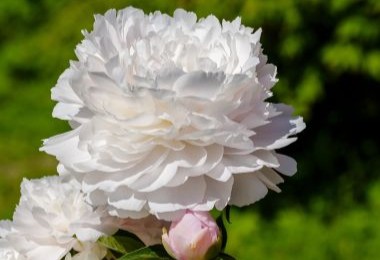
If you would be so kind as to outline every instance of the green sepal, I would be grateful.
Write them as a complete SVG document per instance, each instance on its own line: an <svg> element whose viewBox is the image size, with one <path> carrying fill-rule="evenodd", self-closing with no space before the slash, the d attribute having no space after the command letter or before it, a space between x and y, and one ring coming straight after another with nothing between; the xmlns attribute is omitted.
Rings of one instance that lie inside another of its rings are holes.
<svg viewBox="0 0 380 260"><path fill-rule="evenodd" d="M227 231L224 223L223 216L223 212L216 220L216 222L220 230L221 234L221 240L222 238L221 245L221 250L223 251L225 248L227 244Z"/></svg>
<svg viewBox="0 0 380 260"><path fill-rule="evenodd" d="M162 245L154 245L156 246L145 247L126 254L119 258L117 259L120 260L143 260L141 259L148 260L170 260L174 259L170 257Z"/></svg>
<svg viewBox="0 0 380 260"><path fill-rule="evenodd" d="M228 223L231 224L230 218L230 214L231 206L229 205L227 205L225 209L225 216Z"/></svg>
<svg viewBox="0 0 380 260"><path fill-rule="evenodd" d="M207 252L204 258L205 260L209 260L213 259L221 253L222 241L222 236L219 236L216 242L211 246L210 247Z"/></svg>
<svg viewBox="0 0 380 260"><path fill-rule="evenodd" d="M119 253L124 254L127 252L123 245L114 237L110 236L108 237L103 237L99 238L98 242L99 244L104 246L108 249Z"/></svg>
<svg viewBox="0 0 380 260"><path fill-rule="evenodd" d="M220 253L218 256L213 259L214 260L236 260L236 258L234 258L234 257L224 253Z"/></svg>
<svg viewBox="0 0 380 260"><path fill-rule="evenodd" d="M138 238L131 234L127 232L120 233L118 232L113 236L105 237L101 237L98 241L98 243L115 252L122 254L126 254L126 253L135 251L138 249L145 247L145 245Z"/></svg>

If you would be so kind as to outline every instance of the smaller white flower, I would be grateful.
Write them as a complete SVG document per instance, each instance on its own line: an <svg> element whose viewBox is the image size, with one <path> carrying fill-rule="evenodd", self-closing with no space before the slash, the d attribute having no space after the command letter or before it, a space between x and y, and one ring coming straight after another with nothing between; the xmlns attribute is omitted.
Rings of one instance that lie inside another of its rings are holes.
<svg viewBox="0 0 380 260"><path fill-rule="evenodd" d="M27 260L59 260L66 256L72 249L82 252L87 252L89 248L95 248L96 242L100 236L107 235L112 235L117 229L113 218L107 215L103 209L99 208L94 208L85 202L84 195L81 191L79 183L73 180L65 180L59 177L47 177L36 180L24 180L21 185L21 197L20 202L14 214L12 223L6 222L1 223L0 234L18 252L26 256ZM97 259L95 258L77 258L72 259Z"/></svg>
<svg viewBox="0 0 380 260"><path fill-rule="evenodd" d="M0 259L3 260L26 260L26 258L21 255L12 247L8 241L4 239L0 239Z"/></svg>

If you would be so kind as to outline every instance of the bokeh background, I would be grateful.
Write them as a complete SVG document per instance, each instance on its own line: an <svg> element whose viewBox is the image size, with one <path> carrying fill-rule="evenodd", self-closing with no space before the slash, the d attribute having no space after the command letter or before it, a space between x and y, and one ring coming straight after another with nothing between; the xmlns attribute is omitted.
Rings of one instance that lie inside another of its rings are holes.
<svg viewBox="0 0 380 260"><path fill-rule="evenodd" d="M180 7L193 11L202 17L212 13L221 19L231 20L238 16L242 17L243 24L256 28L263 27L262 44L270 62L277 65L279 82L274 89L275 95L274 101L289 103L296 108L296 113L304 116L307 126L297 142L284 150L299 161L298 173L283 184L281 194L270 193L266 198L247 208L233 210L229 230L228 252L240 259L378 259L380 247L380 153L379 147L380 57L380 1L376 0L276 0L232 0L228 1L214 0L151 1L95 0L0 0L0 219L10 218L19 198L19 186L22 178L32 178L55 173L56 159L38 151L42 139L67 130L67 124L51 117L51 113L54 103L50 99L50 90L71 59L75 59L74 52L75 45L82 39L81 29L92 29L93 13L102 13L111 8L119 9L131 5L141 8L148 12L158 10L171 14L175 8Z"/></svg>

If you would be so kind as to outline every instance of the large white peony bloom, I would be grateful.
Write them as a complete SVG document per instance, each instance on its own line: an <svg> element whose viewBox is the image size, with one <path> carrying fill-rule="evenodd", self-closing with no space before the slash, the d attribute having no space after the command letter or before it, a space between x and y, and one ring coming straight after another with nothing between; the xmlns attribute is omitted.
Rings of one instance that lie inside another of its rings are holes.
<svg viewBox="0 0 380 260"><path fill-rule="evenodd" d="M116 231L112 223L113 218L107 215L104 210L96 209L86 203L84 199L84 195L80 190L80 185L74 180L68 181L64 181L59 177L49 177L30 181L24 180L21 186L21 198L13 217L13 222L0 222L0 235L7 244L11 245L14 250L24 256L29 260L57 260L61 259L72 250L86 250L91 247L97 247L90 245L95 243L100 236L105 235L109 235ZM98 258L90 258L93 259L102 259L105 254L105 249L101 250L95 250L91 253L99 253ZM73 258L76 259L86 259L84 258Z"/></svg>
<svg viewBox="0 0 380 260"><path fill-rule="evenodd" d="M284 181L277 172L290 176L296 172L295 160L274 151L296 141L294 135L304 129L305 125L300 117L294 118L290 107L264 101L273 94L270 90L276 82L276 66L268 64L259 42L261 31L240 25L240 17L231 22L223 21L221 25L217 18L211 15L198 21L194 13L176 9L173 17L157 12L147 15L135 8L127 8L120 11L110 10L104 16L96 15L93 32L84 32L85 39L75 48L78 61L71 62L70 67L63 73L52 91L52 98L58 102L53 113L55 117L69 121L73 130L45 141L43 150L57 157L60 163L58 169L61 175L72 175L80 181L90 203L94 205L107 205L110 213L120 217L142 218L150 213L164 219L175 219L187 209L204 212L215 207L221 211L227 204L241 206L251 204L265 196L269 188L279 192L277 184Z"/></svg>

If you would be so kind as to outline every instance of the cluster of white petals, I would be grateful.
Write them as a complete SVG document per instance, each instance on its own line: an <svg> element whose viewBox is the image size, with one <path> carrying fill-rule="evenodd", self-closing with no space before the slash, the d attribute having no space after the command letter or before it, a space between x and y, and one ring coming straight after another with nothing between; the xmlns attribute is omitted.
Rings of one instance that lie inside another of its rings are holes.
<svg viewBox="0 0 380 260"><path fill-rule="evenodd" d="M3 220L0 224L0 254L5 250L7 245L11 245L5 253L9 255L13 254L14 258L10 256L4 259L53 260L59 260L64 257L73 249L79 252L79 255L87 254L92 256L92 258L72 258L75 259L102 259L105 255L105 249L92 250L96 247L99 247L96 242L100 236L113 234L116 230L112 223L114 218L106 214L105 210L95 209L84 201L84 195L80 190L80 186L76 180L65 181L58 177L46 177L46 178L30 181L24 180L21 185L21 199L15 211L12 222Z"/></svg>
<svg viewBox="0 0 380 260"><path fill-rule="evenodd" d="M64 260L102 260L107 254L107 249L102 245L97 243L89 242L84 242L86 243L81 242L74 245L73 249L79 253L74 254L72 257L71 253L69 253L65 256Z"/></svg>
<svg viewBox="0 0 380 260"><path fill-rule="evenodd" d="M0 239L0 259L3 260L26 260L26 258L19 254L9 242L5 239Z"/></svg>
<svg viewBox="0 0 380 260"><path fill-rule="evenodd" d="M111 10L104 15L96 15L93 32L84 32L85 39L75 48L78 61L71 62L70 67L63 73L52 91L52 98L58 102L53 113L55 117L69 121L73 130L45 141L42 150L57 157L59 161L58 172L64 176L70 175L80 181L89 203L95 206L106 205L110 214L121 217L142 218L151 214L163 219L176 219L188 209L196 211L208 211L215 207L220 210L229 205L243 206L253 203L266 195L268 188L279 191L277 184L284 180L277 172L290 176L296 172L295 160L274 151L296 141L294 135L303 130L304 124L301 117L292 117L292 109L282 104L273 104L266 101L272 94L271 89L276 82L276 66L267 63L267 57L263 55L260 40L261 31L243 26L238 18L231 22L225 21L221 23L213 15L197 20L196 14L177 9L172 17L158 12L147 15L135 8L127 8L119 11Z"/></svg>

